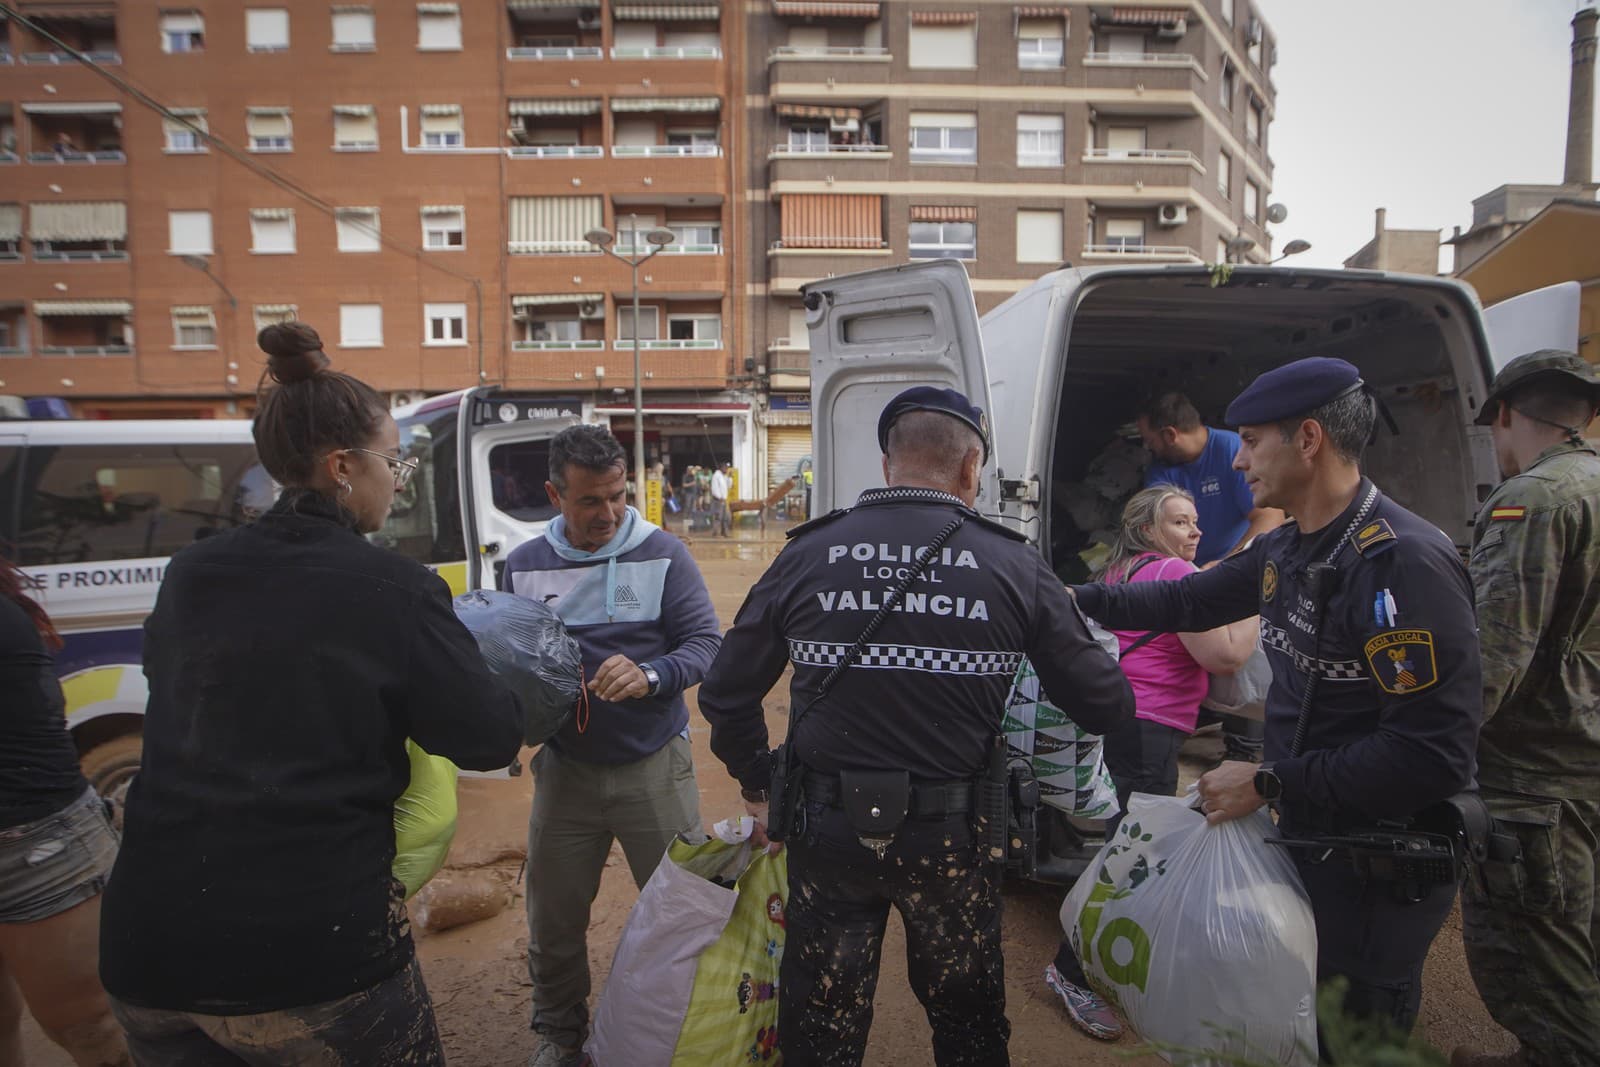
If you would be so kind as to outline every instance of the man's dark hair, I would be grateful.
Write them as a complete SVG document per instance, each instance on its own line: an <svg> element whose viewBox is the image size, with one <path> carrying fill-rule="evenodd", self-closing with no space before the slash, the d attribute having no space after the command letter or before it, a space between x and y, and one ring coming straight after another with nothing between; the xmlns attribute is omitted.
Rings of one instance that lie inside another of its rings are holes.
<svg viewBox="0 0 1600 1067"><path fill-rule="evenodd" d="M1563 375L1541 375L1512 389L1502 402L1514 410L1539 421L1583 430L1595 415L1595 396L1574 380Z"/></svg>
<svg viewBox="0 0 1600 1067"><path fill-rule="evenodd" d="M549 456L549 479L562 494L566 489L568 468L573 465L598 473L606 472L614 469L626 470L626 454L622 446L606 427L592 424L582 424L562 430L551 441Z"/></svg>
<svg viewBox="0 0 1600 1067"><path fill-rule="evenodd" d="M1328 402L1302 415L1280 421L1277 426L1284 441L1290 441L1304 420L1313 420L1320 424L1330 445L1339 457L1350 463L1359 463L1365 448L1372 436L1376 418L1376 403L1361 389Z"/></svg>
<svg viewBox="0 0 1600 1067"><path fill-rule="evenodd" d="M1185 433L1194 431L1202 426L1200 414L1189 398L1180 392L1168 391L1148 398L1140 408L1139 414L1155 432L1170 427Z"/></svg>

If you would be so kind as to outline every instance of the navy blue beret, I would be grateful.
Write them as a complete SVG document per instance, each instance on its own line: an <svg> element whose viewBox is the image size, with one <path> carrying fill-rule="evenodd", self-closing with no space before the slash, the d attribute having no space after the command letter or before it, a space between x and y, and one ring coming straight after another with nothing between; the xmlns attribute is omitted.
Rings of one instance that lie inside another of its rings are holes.
<svg viewBox="0 0 1600 1067"><path fill-rule="evenodd" d="M927 386L917 386L905 390L892 399L880 415L877 432L881 451L887 453L889 432L895 420L912 411L932 411L950 416L966 424L982 438L984 463L988 458L990 445L987 419L983 411L962 394L952 389Z"/></svg>
<svg viewBox="0 0 1600 1067"><path fill-rule="evenodd" d="M1363 387L1364 383L1356 367L1348 362L1337 358L1313 357L1299 360L1263 373L1232 401L1225 413L1225 423L1234 426L1270 424L1307 413L1333 400Z"/></svg>

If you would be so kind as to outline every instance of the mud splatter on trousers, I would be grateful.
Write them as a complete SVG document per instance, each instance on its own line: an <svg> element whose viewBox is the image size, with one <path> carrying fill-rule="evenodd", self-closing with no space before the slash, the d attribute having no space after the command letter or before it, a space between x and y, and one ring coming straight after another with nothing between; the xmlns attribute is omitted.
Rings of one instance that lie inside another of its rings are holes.
<svg viewBox="0 0 1600 1067"><path fill-rule="evenodd" d="M859 843L840 810L808 805L806 832L789 837L789 899L786 911L788 941L780 972L779 1044L787 1067L851 1067L862 1063L871 1022L884 932L891 905L900 913L906 930L908 978L933 1027L933 1057L938 1067L1005 1067L1010 1029L1006 1018L1001 941L1001 900L998 868L979 861L966 816L907 821L881 860Z"/></svg>

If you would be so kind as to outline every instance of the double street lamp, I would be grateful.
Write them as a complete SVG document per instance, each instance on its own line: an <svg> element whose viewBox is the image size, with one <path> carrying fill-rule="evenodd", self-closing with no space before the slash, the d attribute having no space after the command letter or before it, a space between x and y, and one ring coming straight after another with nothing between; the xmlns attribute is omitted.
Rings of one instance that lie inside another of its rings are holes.
<svg viewBox="0 0 1600 1067"><path fill-rule="evenodd" d="M646 509L646 483L640 338L640 320L639 267L664 249L676 236L672 231L662 227L653 227L643 234L650 248L643 255L639 254L639 234L636 215L629 214L627 247L631 255L624 255L611 247L616 237L603 227L590 230L584 235L586 240L599 251L628 265L631 271L632 301L632 339L634 394L634 443L635 505L642 515Z"/></svg>

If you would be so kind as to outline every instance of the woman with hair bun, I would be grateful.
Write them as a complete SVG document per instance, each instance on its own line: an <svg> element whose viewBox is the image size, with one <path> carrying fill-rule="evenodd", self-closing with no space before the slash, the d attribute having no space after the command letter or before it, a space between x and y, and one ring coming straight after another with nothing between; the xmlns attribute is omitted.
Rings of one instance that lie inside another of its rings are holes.
<svg viewBox="0 0 1600 1067"><path fill-rule="evenodd" d="M298 322L266 327L258 337L273 383L261 395L253 427L259 460L284 492L259 521L195 543L173 557L146 627L144 664L150 692L141 772L128 791L122 848L104 897L100 973L137 1065L443 1063L443 1052L407 923L403 887L394 877L394 803L410 781L405 739L469 769L506 767L520 748L520 706L486 666L470 634L454 616L446 583L418 563L369 543L414 467L400 456L398 431L381 397L366 383L332 369L315 330Z"/></svg>

